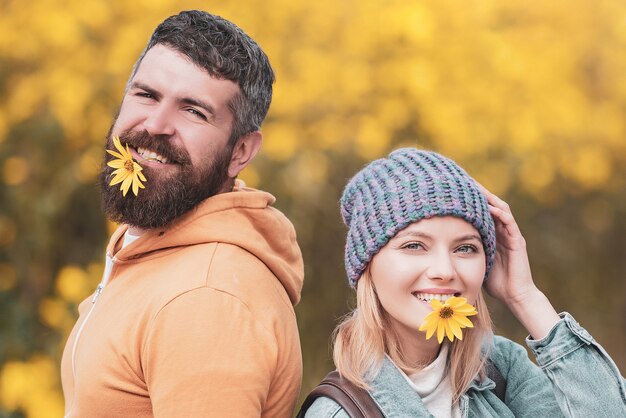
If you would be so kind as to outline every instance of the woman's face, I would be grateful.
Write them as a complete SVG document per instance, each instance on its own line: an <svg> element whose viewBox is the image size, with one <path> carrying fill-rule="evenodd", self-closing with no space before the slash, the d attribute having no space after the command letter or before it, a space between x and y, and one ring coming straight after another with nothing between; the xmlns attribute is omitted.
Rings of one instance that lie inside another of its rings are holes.
<svg viewBox="0 0 626 418"><path fill-rule="evenodd" d="M410 225L398 233L371 259L370 270L374 286L382 306L389 315L392 324L400 336L415 336L425 317L432 309L429 303L432 298L437 298L443 301L452 296L461 296L467 298L468 302L474 305L480 292L486 270L486 259L480 235L472 225L461 218L446 216L420 220Z"/></svg>

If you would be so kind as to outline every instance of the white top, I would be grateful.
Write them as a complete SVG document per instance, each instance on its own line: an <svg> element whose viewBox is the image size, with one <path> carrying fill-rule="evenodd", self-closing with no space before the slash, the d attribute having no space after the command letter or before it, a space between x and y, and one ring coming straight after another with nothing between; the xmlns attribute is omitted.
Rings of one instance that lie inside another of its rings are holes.
<svg viewBox="0 0 626 418"><path fill-rule="evenodd" d="M139 238L141 236L135 235L133 235L127 230L125 234L124 235L124 240L122 245L122 249L123 248L127 246Z"/></svg>
<svg viewBox="0 0 626 418"><path fill-rule="evenodd" d="M450 376L447 372L447 356L449 348L447 344L443 344L440 350L438 357L430 364L421 370L409 376L404 373L402 373L409 384L419 395L429 412L437 418L460 418L461 416L459 405L452 406L453 391Z"/></svg>

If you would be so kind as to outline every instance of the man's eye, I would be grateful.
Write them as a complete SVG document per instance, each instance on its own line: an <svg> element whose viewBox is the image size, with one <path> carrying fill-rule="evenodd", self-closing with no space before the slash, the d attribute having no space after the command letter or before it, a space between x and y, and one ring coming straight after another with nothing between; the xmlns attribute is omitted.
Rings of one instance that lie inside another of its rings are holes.
<svg viewBox="0 0 626 418"><path fill-rule="evenodd" d="M145 92L138 92L134 94L139 97L153 99L151 98L155 98L154 97L151 93Z"/></svg>
<svg viewBox="0 0 626 418"><path fill-rule="evenodd" d="M203 120L207 120L207 118L204 114L197 110L193 108L188 108L187 111L188 112L191 114L192 114Z"/></svg>

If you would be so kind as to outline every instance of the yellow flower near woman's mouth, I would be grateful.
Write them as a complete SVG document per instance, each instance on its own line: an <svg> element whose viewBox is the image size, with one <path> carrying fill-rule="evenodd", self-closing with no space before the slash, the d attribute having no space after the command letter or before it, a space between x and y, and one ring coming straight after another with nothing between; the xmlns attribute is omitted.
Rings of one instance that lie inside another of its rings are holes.
<svg viewBox="0 0 626 418"><path fill-rule="evenodd" d="M120 152L105 150L110 154L117 158L107 163L108 166L117 169L110 175L114 176L108 186L112 186L122 182L120 189L125 197L130 187L137 197L139 189L145 188L144 184L140 183L147 181L145 177L141 172L143 169L138 163L134 161L127 144L125 148L123 147L118 136L114 136L113 141L115 148Z"/></svg>
<svg viewBox="0 0 626 418"><path fill-rule="evenodd" d="M446 335L452 343L455 337L462 341L462 328L473 328L473 323L466 317L478 314L475 307L467 303L466 298L460 297L451 297L443 303L436 299L432 299L430 303L434 310L427 315L419 329L421 331L426 331L426 340L430 339L436 330L437 332L437 339L440 345Z"/></svg>

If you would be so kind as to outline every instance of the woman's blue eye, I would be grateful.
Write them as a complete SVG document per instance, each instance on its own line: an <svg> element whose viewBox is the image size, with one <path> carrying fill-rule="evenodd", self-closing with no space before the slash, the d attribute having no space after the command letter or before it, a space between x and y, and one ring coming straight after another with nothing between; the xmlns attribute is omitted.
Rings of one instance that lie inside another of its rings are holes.
<svg viewBox="0 0 626 418"><path fill-rule="evenodd" d="M476 252L477 250L475 246L467 244L468 245L463 245L458 248L457 251L463 253L465 253Z"/></svg>
<svg viewBox="0 0 626 418"><path fill-rule="evenodd" d="M423 245L420 243L408 243L403 246L404 249L416 250L423 249Z"/></svg>

